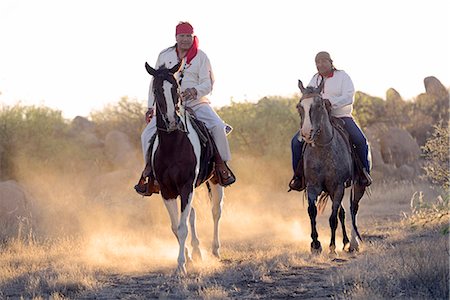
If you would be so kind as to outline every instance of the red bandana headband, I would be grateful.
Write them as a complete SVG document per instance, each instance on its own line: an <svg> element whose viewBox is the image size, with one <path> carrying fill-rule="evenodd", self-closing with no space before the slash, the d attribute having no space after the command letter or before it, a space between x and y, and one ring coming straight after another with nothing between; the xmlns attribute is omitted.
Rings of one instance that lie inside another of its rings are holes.
<svg viewBox="0 0 450 300"><path fill-rule="evenodd" d="M176 27L176 35L181 34L192 34L194 33L194 29L193 29L192 25L187 22L182 22L184 23L179 23Z"/></svg>
<svg viewBox="0 0 450 300"><path fill-rule="evenodd" d="M194 30L191 24L187 22L181 22L183 23L179 23L176 27L176 35L181 34L193 34ZM197 54L198 50L198 44L199 44L197 36L194 36L193 44L189 50L188 51L186 57L186 62L188 65Z"/></svg>

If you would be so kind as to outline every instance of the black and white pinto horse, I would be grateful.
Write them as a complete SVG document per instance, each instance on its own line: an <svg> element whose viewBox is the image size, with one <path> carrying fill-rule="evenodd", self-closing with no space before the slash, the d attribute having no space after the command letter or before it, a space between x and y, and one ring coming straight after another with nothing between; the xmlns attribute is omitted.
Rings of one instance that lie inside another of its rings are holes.
<svg viewBox="0 0 450 300"><path fill-rule="evenodd" d="M179 243L178 266L175 273L182 275L186 275L186 263L192 261L185 243L188 235L188 219L190 224L191 234L192 259L201 260L200 244L196 228L196 213L192 203L200 168L201 146L199 137L193 127L185 109L181 103L178 83L174 74L180 70L181 62L168 70L164 65L155 70L146 63L145 66L148 73L153 76L153 91L155 96L157 136L152 151L152 164L155 177L160 186L161 194L171 220L171 228ZM212 246L212 253L219 258L219 220L221 216L223 200L223 187L210 181L208 183L209 196L212 203L212 212L214 224L214 234ZM177 199L179 195L181 202L181 214L180 216Z"/></svg>
<svg viewBox="0 0 450 300"><path fill-rule="evenodd" d="M331 105L329 100L323 99L320 94L323 87L323 82L318 88L304 87L300 79L298 85L302 93L302 97L297 106L301 119L301 134L306 143L303 156L304 172L308 202L308 213L310 218L312 243L311 248L312 253L318 254L323 250L318 239L318 233L316 227L316 219L318 208L323 208L328 198L332 199L332 211L329 220L331 231L330 254L336 254L335 247L336 230L338 225L338 216L342 226L344 250L349 251L357 251L362 240L357 228L356 219L360 201L365 191L365 186L358 183L354 169L350 145L342 133L332 122L330 115ZM351 242L348 238L345 226L345 213L342 203L346 183L351 181L350 206L352 221L352 227Z"/></svg>

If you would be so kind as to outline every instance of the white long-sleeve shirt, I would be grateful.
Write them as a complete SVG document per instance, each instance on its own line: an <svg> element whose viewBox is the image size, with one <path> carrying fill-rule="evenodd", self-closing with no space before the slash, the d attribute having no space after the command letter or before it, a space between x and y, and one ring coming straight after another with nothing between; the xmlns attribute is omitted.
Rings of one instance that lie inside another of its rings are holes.
<svg viewBox="0 0 450 300"><path fill-rule="evenodd" d="M318 73L314 75L310 82L308 86L318 87L320 84L323 77L325 81L324 87L322 91L322 97L325 99L329 99L332 106L331 114L336 117L352 117L353 104L354 98L354 86L352 81L348 74L344 71L340 70L335 70L332 77L325 78L318 74Z"/></svg>
<svg viewBox="0 0 450 300"><path fill-rule="evenodd" d="M176 74L177 80L180 83L180 75L183 74L180 90L182 92L188 88L195 88L197 91L197 98L186 103L188 107L193 107L203 103L210 103L208 96L212 90L214 82L214 77L209 59L205 53L202 50L198 49L197 54L188 65L184 59L180 72ZM170 68L174 66L179 62L175 45L164 50L159 55L155 67L157 69L165 63L166 68ZM153 78L152 78L149 89L148 100L148 108L153 107L154 103L154 97L152 85L153 85Z"/></svg>

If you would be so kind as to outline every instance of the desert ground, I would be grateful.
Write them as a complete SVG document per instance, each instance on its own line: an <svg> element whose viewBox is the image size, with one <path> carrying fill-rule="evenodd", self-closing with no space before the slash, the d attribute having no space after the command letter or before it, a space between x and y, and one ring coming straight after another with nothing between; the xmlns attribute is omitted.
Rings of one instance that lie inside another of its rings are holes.
<svg viewBox="0 0 450 300"><path fill-rule="evenodd" d="M168 214L159 195L143 198L132 191L133 180L127 179L107 190L99 183L90 183L97 187L98 194L86 193L84 188L88 183L78 185L71 190L53 188L57 181L68 180L52 174L35 178L28 185L33 193L37 209L32 222L24 221L17 234L2 243L0 261L0 299L297 299L379 299L388 298L411 299L449 299L449 253L448 230L449 222L448 205L437 190L425 182L388 182L376 181L361 201L358 222L363 241L359 252L349 253L342 250L342 237L340 225L337 232L337 257L328 254L330 202L318 219L318 229L323 251L320 255L312 255L309 248L311 240L307 203L300 192L287 192L285 178L272 179L264 175L267 170L256 170L262 180L239 182L226 189L222 217L220 222L221 258L217 259L211 253L213 227L210 204L205 186L197 189L194 203L203 259L188 264L186 277L176 275L178 244L171 231ZM347 189L343 202L347 212L347 229L350 234L349 194Z"/></svg>

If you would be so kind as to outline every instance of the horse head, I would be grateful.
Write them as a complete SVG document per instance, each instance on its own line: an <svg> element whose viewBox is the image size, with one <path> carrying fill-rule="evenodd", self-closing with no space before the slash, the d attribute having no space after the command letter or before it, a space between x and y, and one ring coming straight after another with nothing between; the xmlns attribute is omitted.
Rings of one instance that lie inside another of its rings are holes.
<svg viewBox="0 0 450 300"><path fill-rule="evenodd" d="M180 69L182 63L181 61L176 65L168 70L164 64L155 70L146 61L145 66L148 73L154 77L152 88L156 105L156 109L157 125L158 129L170 132L175 130L182 129L182 122L180 122L179 112L179 104L180 100L179 85L175 75Z"/></svg>
<svg viewBox="0 0 450 300"><path fill-rule="evenodd" d="M322 98L321 93L324 85L324 81L316 88L309 86L305 88L300 80L298 82L298 86L302 94L302 97L297 105L297 109L301 118L300 131L302 136L307 143L314 143L317 139L323 129L324 124L329 118L331 107L329 100Z"/></svg>

